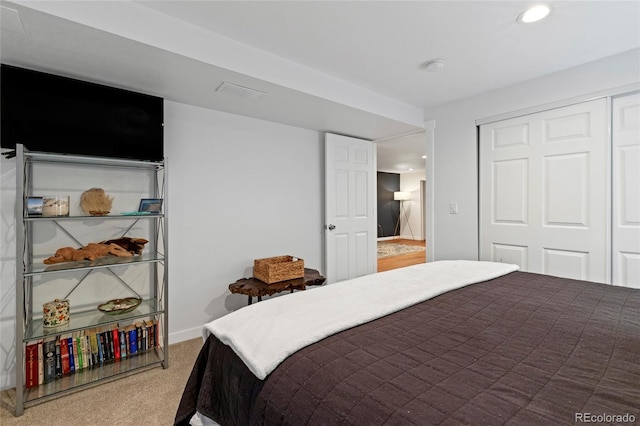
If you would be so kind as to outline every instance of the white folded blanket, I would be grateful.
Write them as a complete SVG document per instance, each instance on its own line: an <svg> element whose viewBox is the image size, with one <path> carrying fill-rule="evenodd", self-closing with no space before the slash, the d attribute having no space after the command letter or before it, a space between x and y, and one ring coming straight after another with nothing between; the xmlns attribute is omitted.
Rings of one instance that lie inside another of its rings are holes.
<svg viewBox="0 0 640 426"><path fill-rule="evenodd" d="M364 276L263 301L240 309L205 325L203 330L205 339L210 332L224 343L229 345L259 379L263 379L291 354L304 347L343 330L365 323L421 302L441 294L464 286L489 280L519 270L517 265L488 262L466 261L437 261Z"/></svg>

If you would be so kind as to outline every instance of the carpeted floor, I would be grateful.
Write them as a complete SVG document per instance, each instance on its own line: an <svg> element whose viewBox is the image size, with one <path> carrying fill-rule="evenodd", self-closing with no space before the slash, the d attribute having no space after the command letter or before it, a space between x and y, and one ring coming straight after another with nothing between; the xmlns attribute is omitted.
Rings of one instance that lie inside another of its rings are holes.
<svg viewBox="0 0 640 426"><path fill-rule="evenodd" d="M0 405L0 425L5 426L19 425L38 426L64 426L111 425L123 426L134 425L172 425L183 390L203 342L201 337L169 346L169 369L163 369L159 367L90 388L76 393L27 408L21 417L15 417L15 389L1 392Z"/></svg>
<svg viewBox="0 0 640 426"><path fill-rule="evenodd" d="M394 256L426 250L424 246L413 245L396 243L388 241L379 241L377 244L377 253L378 258L382 258Z"/></svg>

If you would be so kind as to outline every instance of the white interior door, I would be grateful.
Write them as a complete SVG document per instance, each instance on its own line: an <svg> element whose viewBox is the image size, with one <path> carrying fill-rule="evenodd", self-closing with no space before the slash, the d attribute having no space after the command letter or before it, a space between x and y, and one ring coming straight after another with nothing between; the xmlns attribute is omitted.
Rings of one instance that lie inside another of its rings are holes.
<svg viewBox="0 0 640 426"><path fill-rule="evenodd" d="M608 169L607 106L606 98L483 125L480 130L480 259L518 264L523 271L609 283L608 251L607 200Z"/></svg>
<svg viewBox="0 0 640 426"><path fill-rule="evenodd" d="M613 160L612 247L612 256L613 284L631 287L640 288L640 93L613 99L612 129Z"/></svg>
<svg viewBox="0 0 640 426"><path fill-rule="evenodd" d="M377 238L376 225L376 154L374 142L333 134L325 134L325 272L328 283L340 281L376 272L376 242Z"/></svg>

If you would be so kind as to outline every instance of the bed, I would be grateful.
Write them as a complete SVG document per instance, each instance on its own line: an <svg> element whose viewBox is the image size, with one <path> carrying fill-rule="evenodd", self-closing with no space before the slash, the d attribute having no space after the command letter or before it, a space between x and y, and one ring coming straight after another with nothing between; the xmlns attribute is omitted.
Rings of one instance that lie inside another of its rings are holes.
<svg viewBox="0 0 640 426"><path fill-rule="evenodd" d="M579 422L630 423L640 420L640 290L516 271L518 267L488 262L449 261L435 262L384 272L260 302L241 309L204 326L205 341L183 393L174 424L269 425L353 425L567 424Z"/></svg>

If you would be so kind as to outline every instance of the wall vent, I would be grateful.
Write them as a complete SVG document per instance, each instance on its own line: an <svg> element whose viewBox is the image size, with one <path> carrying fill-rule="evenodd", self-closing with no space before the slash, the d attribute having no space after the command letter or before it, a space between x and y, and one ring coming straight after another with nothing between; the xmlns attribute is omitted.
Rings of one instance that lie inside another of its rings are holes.
<svg viewBox="0 0 640 426"><path fill-rule="evenodd" d="M216 90L216 92L229 94L232 95L248 99L259 99L267 93L262 91L245 87L231 83L223 82Z"/></svg>
<svg viewBox="0 0 640 426"><path fill-rule="evenodd" d="M18 11L13 9L8 8L4 6L0 6L0 14L1 26L3 30L7 30L13 32L24 35L25 31Z"/></svg>

